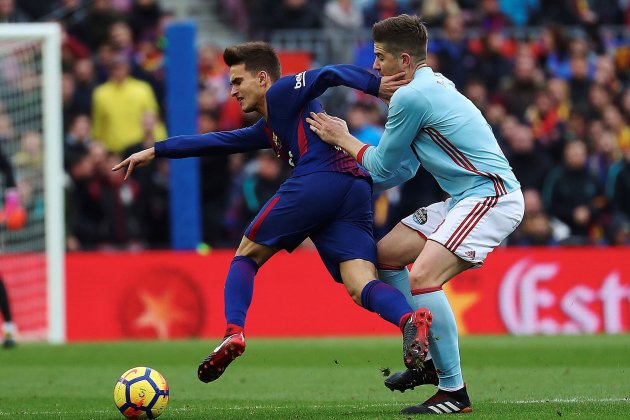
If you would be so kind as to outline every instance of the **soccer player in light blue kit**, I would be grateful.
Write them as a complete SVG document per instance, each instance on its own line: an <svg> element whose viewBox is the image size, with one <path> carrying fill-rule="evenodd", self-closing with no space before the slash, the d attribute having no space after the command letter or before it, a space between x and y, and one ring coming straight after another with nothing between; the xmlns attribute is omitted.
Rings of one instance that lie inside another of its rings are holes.
<svg viewBox="0 0 630 420"><path fill-rule="evenodd" d="M438 392L423 403L403 409L402 414L437 414L469 412L472 408L461 373L457 328L453 312L442 288L443 284L464 270L481 265L488 254L506 238L522 220L524 207L520 186L481 112L465 97L457 91L453 83L426 65L428 33L419 17L400 15L376 23L373 28L375 58L374 67L382 75L394 74L402 70L411 82L397 90L391 98L385 131L377 147L366 145L350 135L343 120L320 113L312 113L308 121L312 130L324 140L347 151L373 175L386 177L397 172L397 181L401 183L414 176L420 165L424 166L450 196L447 200L420 209L401 221L378 245L379 278L403 291L415 306L427 307L434 314L429 339L429 348L432 359L426 362L423 371L408 370L394 375L385 382L387 386L401 391L431 381L427 379L427 370L435 369L439 378ZM410 262L414 264L410 272L405 268Z"/></svg>

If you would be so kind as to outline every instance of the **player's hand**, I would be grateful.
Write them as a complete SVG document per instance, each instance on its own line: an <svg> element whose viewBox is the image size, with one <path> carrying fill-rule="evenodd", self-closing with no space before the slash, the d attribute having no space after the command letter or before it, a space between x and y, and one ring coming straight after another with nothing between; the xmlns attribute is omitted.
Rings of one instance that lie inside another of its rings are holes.
<svg viewBox="0 0 630 420"><path fill-rule="evenodd" d="M409 83L412 79L405 79L405 72L400 72L390 76L384 76L381 78L381 82L378 95L384 102L389 103L392 96L397 89Z"/></svg>
<svg viewBox="0 0 630 420"><path fill-rule="evenodd" d="M349 135L349 131L346 123L344 120L337 117L331 116L323 112L319 113L310 112L310 118L306 117L306 122L310 125L310 129L321 138L324 142L338 146L339 144L339 140L344 136Z"/></svg>
<svg viewBox="0 0 630 420"><path fill-rule="evenodd" d="M122 168L127 168L127 169L124 179L126 181L136 167L140 167L148 165L155 157L155 151L154 147L152 147L133 154L112 168L112 171L116 171Z"/></svg>

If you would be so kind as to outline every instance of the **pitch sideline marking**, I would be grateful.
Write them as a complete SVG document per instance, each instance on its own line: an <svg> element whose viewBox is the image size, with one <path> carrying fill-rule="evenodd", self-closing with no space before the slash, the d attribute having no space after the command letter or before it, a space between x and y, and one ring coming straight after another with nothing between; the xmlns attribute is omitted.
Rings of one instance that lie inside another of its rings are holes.
<svg viewBox="0 0 630 420"><path fill-rule="evenodd" d="M577 398L559 399L537 400L522 400L510 401L506 400L498 401L485 401L484 404L531 404L554 403L573 403L596 402L630 402L630 397L621 397L617 398ZM380 403L378 404L365 404L361 405L351 404L339 404L302 406L299 408L352 408L359 409L377 407L399 407L405 403ZM29 416L59 414L73 415L86 413L103 414L116 411L114 410L65 411L57 410L59 411L34 411L30 412L24 411L20 412L21 415ZM235 407L205 407L201 410L229 410L236 411L262 409L286 409L297 408L294 406L281 406L255 405L257 406ZM199 411L199 410L186 407L174 407L167 410L169 412L176 412ZM16 412L8 412L0 411L0 416L13 416Z"/></svg>

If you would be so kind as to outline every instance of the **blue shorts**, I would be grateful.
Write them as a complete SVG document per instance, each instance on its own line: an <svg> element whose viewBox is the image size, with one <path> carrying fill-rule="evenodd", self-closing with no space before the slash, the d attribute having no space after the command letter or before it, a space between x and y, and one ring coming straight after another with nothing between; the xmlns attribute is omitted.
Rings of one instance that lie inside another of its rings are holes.
<svg viewBox="0 0 630 420"><path fill-rule="evenodd" d="M308 237L313 241L326 267L336 281L341 282L339 263L354 259L361 259L376 263L376 245L373 236L372 188L368 180L343 173L333 172L319 172L287 179L276 193L263 207L247 228L245 235L249 240L259 244L285 249L290 253Z"/></svg>

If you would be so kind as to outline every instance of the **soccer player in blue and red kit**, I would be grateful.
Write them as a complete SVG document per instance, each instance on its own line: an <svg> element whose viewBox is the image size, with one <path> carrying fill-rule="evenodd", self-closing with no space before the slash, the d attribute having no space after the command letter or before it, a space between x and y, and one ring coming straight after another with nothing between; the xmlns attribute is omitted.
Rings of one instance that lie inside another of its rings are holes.
<svg viewBox="0 0 630 420"><path fill-rule="evenodd" d="M246 314L252 299L255 273L268 259L281 249L291 252L308 237L312 239L326 267L335 280L343 283L355 302L401 328L403 335L403 355L407 367L419 366L426 356L431 315L424 307L414 311L399 290L378 280L375 266L376 248L372 233L372 181L370 175L342 150L324 143L308 129L305 120L310 112L322 112L322 107L316 99L329 87L345 85L388 100L396 89L407 82L399 75L381 78L357 67L347 65L331 66L281 78L279 59L267 43L255 42L228 47L224 52L224 61L230 68L231 95L238 101L244 112L258 111L263 117L252 126L243 129L169 138L131 156L112 169L116 170L126 167L128 177L135 167L147 165L154 157L180 158L205 155L237 153L270 148L293 168L291 175L260 211L248 227L234 258L227 276L224 295L227 326L223 342L200 363L197 376L204 382L216 380L231 362L245 351L244 329ZM386 189L388 178L374 180Z"/></svg>

